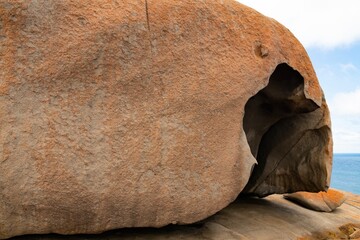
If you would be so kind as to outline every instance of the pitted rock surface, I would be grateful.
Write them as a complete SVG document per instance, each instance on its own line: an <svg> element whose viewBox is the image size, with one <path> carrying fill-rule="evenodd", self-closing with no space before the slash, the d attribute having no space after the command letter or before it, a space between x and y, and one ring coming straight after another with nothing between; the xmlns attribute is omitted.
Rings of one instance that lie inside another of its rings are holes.
<svg viewBox="0 0 360 240"><path fill-rule="evenodd" d="M33 233L97 233L116 228L153 226L157 227L177 223L193 223L214 214L232 202L241 192L263 196L276 192L280 193L304 190L313 191L325 190L329 184L331 165L331 136L328 110L320 87L308 56L303 47L291 33L280 24L235 1L181 1L161 0L87 1L50 1L0 0L0 120L1 124L0 145L0 238ZM278 125L279 121L286 121L285 127Z"/></svg>

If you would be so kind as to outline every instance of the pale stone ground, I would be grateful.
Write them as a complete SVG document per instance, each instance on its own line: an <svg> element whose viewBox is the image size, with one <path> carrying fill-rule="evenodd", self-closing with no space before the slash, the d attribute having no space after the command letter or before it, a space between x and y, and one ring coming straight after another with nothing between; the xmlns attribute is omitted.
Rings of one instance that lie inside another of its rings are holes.
<svg viewBox="0 0 360 240"><path fill-rule="evenodd" d="M54 240L63 239L76 240L95 239L108 240L123 239L128 240L132 239L136 240L161 239L204 239L209 240L226 239L230 240L241 239L310 239L360 239L360 196L349 193L346 193L348 197L342 206L331 213L318 212L306 209L286 200L280 195L273 195L263 199L251 198L239 198L227 207L213 216L197 224L185 226L171 226L159 229L146 228L116 230L97 235L78 235L72 236L50 235L44 235L16 237L14 240L27 240L31 239L46 240Z"/></svg>

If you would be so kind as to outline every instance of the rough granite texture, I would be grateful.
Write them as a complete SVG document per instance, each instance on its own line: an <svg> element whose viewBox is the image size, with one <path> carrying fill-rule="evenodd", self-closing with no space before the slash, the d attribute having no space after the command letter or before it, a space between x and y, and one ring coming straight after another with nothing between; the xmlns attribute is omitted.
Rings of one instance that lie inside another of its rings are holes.
<svg viewBox="0 0 360 240"><path fill-rule="evenodd" d="M245 6L230 0L209 1L133 0L112 1L0 0L0 238L33 233L97 233L112 229L127 227L159 227L169 224L196 222L214 214L236 199L240 192L264 196L275 192L318 191L327 189L330 179L332 146L329 116L323 94L308 56L303 47L289 31L273 19L268 18ZM287 122L285 130L278 125L279 120ZM257 157L259 165L253 169ZM242 119L253 119L245 124ZM273 135L277 142L269 141ZM265 124L271 119L272 125Z"/></svg>

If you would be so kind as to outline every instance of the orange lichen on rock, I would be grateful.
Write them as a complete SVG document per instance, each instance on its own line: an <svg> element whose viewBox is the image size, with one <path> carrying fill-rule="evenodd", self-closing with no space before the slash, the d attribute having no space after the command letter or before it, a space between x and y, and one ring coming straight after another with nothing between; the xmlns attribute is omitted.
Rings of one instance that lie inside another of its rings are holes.
<svg viewBox="0 0 360 240"><path fill-rule="evenodd" d="M233 0L187 1L164 0L80 1L65 0L29 1L0 0L0 239L25 234L57 233L62 234L96 233L119 228L142 227L159 227L174 223L185 224L197 222L215 214L235 200L240 193L260 196L301 191L325 191L330 183L332 160L332 144L330 115L312 64L304 48L288 29L277 22Z"/></svg>
<svg viewBox="0 0 360 240"><path fill-rule="evenodd" d="M346 200L346 196L342 192L332 189L330 189L326 192L322 191L322 192L315 193L305 192L298 192L290 194L285 195L284 197L289 200L298 203L303 206L310 209L318 211L329 212L333 211L334 210L340 206Z"/></svg>
<svg viewBox="0 0 360 240"><path fill-rule="evenodd" d="M338 228L331 231L317 232L313 233L310 235L298 238L297 240L316 240L325 239L329 240L348 239L360 239L360 228L359 230L360 225L358 224L349 223L343 225Z"/></svg>

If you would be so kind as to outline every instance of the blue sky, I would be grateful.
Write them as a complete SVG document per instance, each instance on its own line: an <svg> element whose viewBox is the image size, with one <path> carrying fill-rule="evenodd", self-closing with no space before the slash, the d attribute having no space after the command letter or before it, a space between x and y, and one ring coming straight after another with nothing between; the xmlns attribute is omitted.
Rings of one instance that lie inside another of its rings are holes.
<svg viewBox="0 0 360 240"><path fill-rule="evenodd" d="M302 42L308 53L311 59L321 85L324 91L331 113L334 144L334 153L360 153L360 16L359 12L360 6L360 1L356 0L298 0L294 1L284 0L240 0L240 2L257 10L265 15L275 19L292 31L297 38Z"/></svg>

